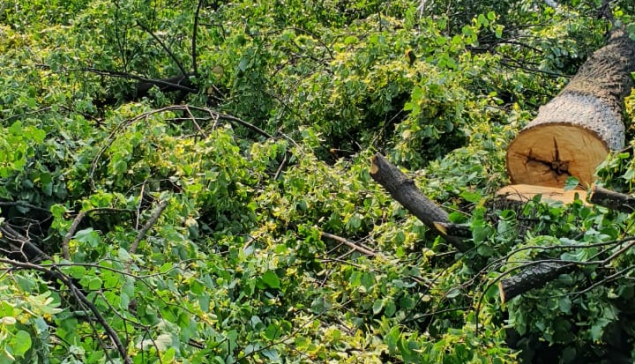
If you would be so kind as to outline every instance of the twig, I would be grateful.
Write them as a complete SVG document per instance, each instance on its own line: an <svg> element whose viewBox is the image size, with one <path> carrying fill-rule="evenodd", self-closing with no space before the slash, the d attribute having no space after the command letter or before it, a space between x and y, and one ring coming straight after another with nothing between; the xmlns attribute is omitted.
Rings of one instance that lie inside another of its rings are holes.
<svg viewBox="0 0 635 364"><path fill-rule="evenodd" d="M221 119L227 120L231 122L234 122L240 125L248 128L268 138L272 139L273 137L272 135L254 125L234 116L219 113L207 108L193 106L189 105L185 105L185 106L195 110L202 111L209 113L211 117L215 116Z"/></svg>
<svg viewBox="0 0 635 364"><path fill-rule="evenodd" d="M283 159L278 168L273 178L274 181L277 180L285 167L287 163L288 159L288 153L285 153Z"/></svg>
<svg viewBox="0 0 635 364"><path fill-rule="evenodd" d="M152 79L128 73L108 70L104 70L88 67L84 68L72 69L67 69L68 72L74 71L89 72L99 75L129 79L139 81L143 83L148 83L173 88L177 90L186 91L190 93L198 93L197 89L184 86L179 83L169 82L172 80L186 78L187 74L175 76L165 79ZM35 65L41 68L50 69L50 66L43 64Z"/></svg>
<svg viewBox="0 0 635 364"><path fill-rule="evenodd" d="M70 260L69 242L73 236L79 225L82 220L87 213L87 211L81 211L76 217L70 227L62 242L62 250L64 259Z"/></svg>
<svg viewBox="0 0 635 364"><path fill-rule="evenodd" d="M30 239L16 231L4 221L0 221L0 237L7 239L11 248L19 249L25 260L25 261L44 260L52 260L51 257L30 241ZM15 244L13 243L18 243L19 245Z"/></svg>
<svg viewBox="0 0 635 364"><path fill-rule="evenodd" d="M192 37L191 48L192 66L194 75L198 77L197 66L197 32L199 16L200 10L202 6L204 0L199 0L197 6L194 17L193 30L193 35Z"/></svg>
<svg viewBox="0 0 635 364"><path fill-rule="evenodd" d="M51 215L51 212L47 209L30 204L25 202L19 201L14 202L10 201L0 201L0 206L20 206L45 212L46 212Z"/></svg>
<svg viewBox="0 0 635 364"><path fill-rule="evenodd" d="M330 262L336 262L341 264L350 265L360 269L364 269L364 267L358 264L354 263L350 261L343 260L339 258L325 258L320 261L323 262L327 263Z"/></svg>
<svg viewBox="0 0 635 364"><path fill-rule="evenodd" d="M129 249L130 255L135 253L140 242L145 236L150 228L151 228L168 205L168 200L163 200L165 201L161 201L159 205L152 214L147 222L140 231L138 235L134 241L131 245Z"/></svg>
<svg viewBox="0 0 635 364"><path fill-rule="evenodd" d="M374 252L365 248L361 247L350 241L344 238L325 232L321 232L322 237L328 238L344 244L353 249L359 252L372 257L376 257L377 253Z"/></svg>
<svg viewBox="0 0 635 364"><path fill-rule="evenodd" d="M139 201L136 212L135 223L135 230L138 230L139 226L139 221L141 213L141 206L143 202L144 197L144 193L145 187L147 180L142 184L141 189L139 196Z"/></svg>
<svg viewBox="0 0 635 364"><path fill-rule="evenodd" d="M142 23L137 21L138 26L141 28L152 36L152 38L156 40L159 44L168 54L173 60L183 75L187 75L188 73L178 59L168 47L164 44L162 40L155 35L149 28L145 27Z"/></svg>
<svg viewBox="0 0 635 364"><path fill-rule="evenodd" d="M208 137L206 133L203 130L198 123L196 119L192 113L190 109L187 105L185 105L185 109L189 117L189 121L190 119L198 131L202 134L204 138L207 138Z"/></svg>

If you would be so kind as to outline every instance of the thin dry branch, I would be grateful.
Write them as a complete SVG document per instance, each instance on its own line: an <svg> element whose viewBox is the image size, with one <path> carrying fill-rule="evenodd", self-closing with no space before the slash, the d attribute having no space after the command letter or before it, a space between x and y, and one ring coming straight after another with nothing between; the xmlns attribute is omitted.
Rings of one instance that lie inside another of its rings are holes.
<svg viewBox="0 0 635 364"><path fill-rule="evenodd" d="M162 86L171 90L178 90L190 93L198 93L197 89L185 86L181 84L182 80L188 76L184 75L180 75L162 79L151 79L133 74L125 72L98 69L89 67L73 69L63 69L64 71L69 72L73 71L82 72L89 72L97 75L113 77L139 81L139 85L146 84ZM38 64L36 67L50 70L50 66L43 64Z"/></svg>
<svg viewBox="0 0 635 364"><path fill-rule="evenodd" d="M214 119L216 118L230 121L231 122L248 128L269 139L273 139L273 136L265 131L254 125L239 118L233 116L220 113L212 110L208 108L198 107L190 105L182 105L183 107L191 109L208 113L210 115L210 119Z"/></svg>
<svg viewBox="0 0 635 364"><path fill-rule="evenodd" d="M198 78L197 59L197 38L198 28L199 16L201 8L203 4L204 0L199 0L197 6L194 17L193 28L193 32L191 44L191 48L192 66L194 75Z"/></svg>
<svg viewBox="0 0 635 364"><path fill-rule="evenodd" d="M344 244L353 249L368 256L375 257L377 256L377 253L368 249L362 247L342 237L325 232L321 232L322 237L328 238Z"/></svg>
<svg viewBox="0 0 635 364"><path fill-rule="evenodd" d="M286 166L288 161L288 157L289 153L285 153L283 157L283 159L278 168L273 178L274 181L278 179L280 175Z"/></svg>
<svg viewBox="0 0 635 364"><path fill-rule="evenodd" d="M148 27L144 26L141 22L137 21L137 25L146 32L151 35L152 38L159 43L159 44L175 63L183 75L187 75L188 73L185 69L181 63L171 50L167 47L163 41L151 31Z"/></svg>
<svg viewBox="0 0 635 364"><path fill-rule="evenodd" d="M51 260L52 258L41 250L41 249L31 242L31 240L23 235L16 231L4 221L0 221L0 237L4 240L9 240L9 246L13 249L17 249L22 254L24 261L32 261Z"/></svg>
<svg viewBox="0 0 635 364"><path fill-rule="evenodd" d="M138 235L134 241L131 245L129 249L130 255L135 253L140 242L146 235L149 230L156 222L161 214L165 209L168 205L168 201L166 200L160 202L156 209L153 212L147 222L140 231Z"/></svg>
<svg viewBox="0 0 635 364"><path fill-rule="evenodd" d="M81 211L76 217L70 227L62 242L62 250L64 259L70 260L69 243L78 227L81 222L86 215L88 211Z"/></svg>

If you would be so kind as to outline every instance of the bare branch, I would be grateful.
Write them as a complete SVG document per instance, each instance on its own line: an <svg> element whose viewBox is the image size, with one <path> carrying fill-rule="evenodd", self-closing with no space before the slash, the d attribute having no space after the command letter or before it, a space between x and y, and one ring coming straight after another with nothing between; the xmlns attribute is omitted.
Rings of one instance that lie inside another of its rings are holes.
<svg viewBox="0 0 635 364"><path fill-rule="evenodd" d="M69 243L78 227L85 215L86 215L87 211L82 211L75 218L62 242L62 250L64 259L70 260Z"/></svg>
<svg viewBox="0 0 635 364"><path fill-rule="evenodd" d="M166 46L164 42L153 33L150 29L145 26L140 22L137 22L138 26L151 35L152 38L156 40L159 44L168 54L173 60L183 75L187 75L188 73L178 59L170 49Z"/></svg>
<svg viewBox="0 0 635 364"><path fill-rule="evenodd" d="M193 35L192 37L191 48L192 66L194 75L198 77L197 64L197 33L199 17L200 10L203 4L204 0L199 0L197 6L196 11L194 16L193 31Z"/></svg>
<svg viewBox="0 0 635 364"><path fill-rule="evenodd" d="M161 201L159 205L151 215L148 221L143 227L134 241L131 245L129 249L129 254L133 254L136 252L139 242L144 238L148 231L155 223L158 219L161 214L165 209L168 205L168 200L163 200L165 201Z"/></svg>
<svg viewBox="0 0 635 364"><path fill-rule="evenodd" d="M377 255L378 254L368 249L361 247L350 241L344 238L325 232L321 232L322 237L323 237L337 241L344 244L353 249L359 252L372 257L376 257Z"/></svg>

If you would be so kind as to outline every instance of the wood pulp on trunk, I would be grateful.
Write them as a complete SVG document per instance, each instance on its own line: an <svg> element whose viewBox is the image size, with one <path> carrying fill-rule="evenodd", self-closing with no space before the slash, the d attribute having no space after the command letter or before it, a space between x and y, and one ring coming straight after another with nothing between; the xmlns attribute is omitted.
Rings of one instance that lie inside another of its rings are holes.
<svg viewBox="0 0 635 364"><path fill-rule="evenodd" d="M621 149L624 145L624 137L625 128L621 120L623 98L629 94L633 85L630 73L635 71L635 42L630 39L627 32L621 29L616 29L612 33L607 45L594 53L585 63L566 87L552 101L541 107L536 118L523 129L509 146L507 152L507 167L510 178L514 184L527 184L562 188L568 176L577 177L583 186L593 183L595 169L606 157L609 151Z"/></svg>

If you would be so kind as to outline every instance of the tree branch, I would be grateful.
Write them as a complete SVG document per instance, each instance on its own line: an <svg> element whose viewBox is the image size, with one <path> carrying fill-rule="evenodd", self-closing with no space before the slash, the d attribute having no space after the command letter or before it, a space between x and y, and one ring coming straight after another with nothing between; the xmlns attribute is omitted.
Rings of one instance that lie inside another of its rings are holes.
<svg viewBox="0 0 635 364"><path fill-rule="evenodd" d="M191 45L191 50L192 64L193 72L196 77L198 76L197 65L197 32L199 16L200 10L202 6L204 0L199 0L197 6L194 17L193 29L193 33Z"/></svg>
<svg viewBox="0 0 635 364"><path fill-rule="evenodd" d="M353 249L359 252L372 257L376 257L377 255L378 254L368 249L361 247L350 241L344 238L325 232L321 232L322 237L328 238L344 244Z"/></svg>
<svg viewBox="0 0 635 364"><path fill-rule="evenodd" d="M173 60L183 75L187 75L188 73L178 59L168 47L163 43L161 39L156 36L149 28L145 27L142 23L137 21L137 25L149 34L150 34L152 38L156 40L159 44L168 54Z"/></svg>
<svg viewBox="0 0 635 364"><path fill-rule="evenodd" d="M385 159L381 154L377 153L371 160L370 176L381 185L389 192L391 196L427 226L437 232L459 251L464 252L470 249L462 238L448 235L444 229L440 229L436 223L449 223L448 214L425 196L415 185L414 181L407 178L405 174Z"/></svg>
<svg viewBox="0 0 635 364"><path fill-rule="evenodd" d="M589 201L595 204L614 210L627 213L632 213L635 209L635 197L613 191L594 185L591 193L589 197Z"/></svg>
<svg viewBox="0 0 635 364"><path fill-rule="evenodd" d="M147 222L143 227L134 241L131 245L129 249L130 255L135 253L140 242L146 235L149 230L155 223L158 219L161 214L165 209L168 205L168 201L166 200L160 202L159 206L153 212Z"/></svg>

